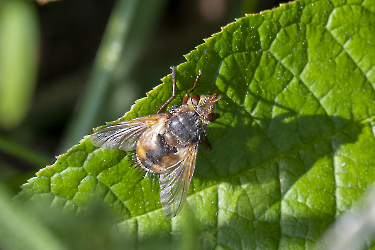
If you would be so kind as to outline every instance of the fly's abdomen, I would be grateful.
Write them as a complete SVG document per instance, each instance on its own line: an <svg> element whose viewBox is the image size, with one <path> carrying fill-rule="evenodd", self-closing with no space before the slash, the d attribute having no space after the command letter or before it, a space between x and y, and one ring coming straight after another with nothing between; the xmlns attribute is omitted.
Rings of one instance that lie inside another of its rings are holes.
<svg viewBox="0 0 375 250"><path fill-rule="evenodd" d="M136 149L137 155L137 159L139 164L144 170L154 172L161 173L165 172L168 168L176 163L182 159L176 154L178 151L176 147L168 145L163 134L154 134L151 136L142 136L139 141Z"/></svg>

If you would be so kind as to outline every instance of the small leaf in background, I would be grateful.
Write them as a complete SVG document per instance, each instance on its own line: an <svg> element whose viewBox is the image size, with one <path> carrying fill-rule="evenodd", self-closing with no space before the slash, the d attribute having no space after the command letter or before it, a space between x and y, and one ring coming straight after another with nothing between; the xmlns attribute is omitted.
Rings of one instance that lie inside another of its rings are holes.
<svg viewBox="0 0 375 250"><path fill-rule="evenodd" d="M35 10L31 3L24 1L4 1L0 6L0 128L5 129L11 129L17 126L24 119L27 112L29 110L36 80L36 75L38 64L38 49L39 32Z"/></svg>
<svg viewBox="0 0 375 250"><path fill-rule="evenodd" d="M285 4L278 8L242 18L224 28L186 56L187 61L176 68L177 97L172 104L180 104L183 94L190 89L199 70L203 72L195 94L211 94L218 88L218 94L224 98L218 105L217 112L222 116L208 128L213 150L209 152L200 147L195 171L185 206L179 215L172 219L166 218L161 210L157 176L144 175L134 164L134 153L93 147L88 136L63 155L59 156L54 164L39 171L36 176L24 184L17 200L50 200L52 206L79 213L93 200L102 200L117 216L122 233L132 239L134 248L151 241L156 245L168 242L172 245L179 241L183 230L190 221L199 232L198 247L202 249L286 249L313 248L323 233L339 215L346 211L355 211L360 204L359 200L375 179L375 143L374 132L375 116L374 65L375 3L370 1L345 3L345 1L305 0ZM171 76L163 78L164 84L153 89L146 98L138 100L122 120L155 113L171 94Z"/></svg>

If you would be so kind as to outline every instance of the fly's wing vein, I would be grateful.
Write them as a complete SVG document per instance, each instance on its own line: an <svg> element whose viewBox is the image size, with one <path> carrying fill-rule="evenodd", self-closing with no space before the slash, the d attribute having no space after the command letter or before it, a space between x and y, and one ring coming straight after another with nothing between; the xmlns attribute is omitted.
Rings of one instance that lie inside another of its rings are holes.
<svg viewBox="0 0 375 250"><path fill-rule="evenodd" d="M98 129L91 136L91 140L94 145L102 148L109 149L120 149L126 151L130 151L135 150L139 137L147 130L159 120L162 116L161 114L157 114L133 119L128 121L121 122L116 124L105 126Z"/></svg>
<svg viewBox="0 0 375 250"><path fill-rule="evenodd" d="M189 189L190 183L194 172L198 147L198 145L194 145L196 146L184 148L182 160L169 169L166 173L160 174L159 181L161 191L160 192L160 199L163 211L167 217L172 218L176 216L181 210L186 200Z"/></svg>

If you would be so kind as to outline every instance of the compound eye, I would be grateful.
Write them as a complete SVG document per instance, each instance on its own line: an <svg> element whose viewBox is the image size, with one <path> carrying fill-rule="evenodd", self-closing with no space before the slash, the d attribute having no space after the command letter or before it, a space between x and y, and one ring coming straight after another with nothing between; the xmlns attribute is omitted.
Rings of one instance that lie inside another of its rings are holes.
<svg viewBox="0 0 375 250"><path fill-rule="evenodd" d="M198 105L200 98L200 96L198 95L193 95L189 98L191 98L192 104L196 106L197 105Z"/></svg>

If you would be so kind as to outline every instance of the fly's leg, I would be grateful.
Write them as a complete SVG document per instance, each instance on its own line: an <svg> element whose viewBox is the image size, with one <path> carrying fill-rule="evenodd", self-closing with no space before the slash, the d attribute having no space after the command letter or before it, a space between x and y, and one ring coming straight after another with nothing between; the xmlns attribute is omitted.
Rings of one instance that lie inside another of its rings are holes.
<svg viewBox="0 0 375 250"><path fill-rule="evenodd" d="M204 137L200 142L201 145L205 147L207 151L212 151L212 147L207 137Z"/></svg>
<svg viewBox="0 0 375 250"><path fill-rule="evenodd" d="M158 115L160 111L172 101L175 97L175 88L176 84L175 79L175 71L176 67L172 66L174 67L171 67L172 71L172 80L173 86L172 91L172 95L161 107L158 111L157 113Z"/></svg>
<svg viewBox="0 0 375 250"><path fill-rule="evenodd" d="M202 73L201 74L201 70L199 70L199 74L197 76L194 84L192 88L185 94L182 104L186 104L190 93L194 90L197 84Z"/></svg>

